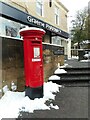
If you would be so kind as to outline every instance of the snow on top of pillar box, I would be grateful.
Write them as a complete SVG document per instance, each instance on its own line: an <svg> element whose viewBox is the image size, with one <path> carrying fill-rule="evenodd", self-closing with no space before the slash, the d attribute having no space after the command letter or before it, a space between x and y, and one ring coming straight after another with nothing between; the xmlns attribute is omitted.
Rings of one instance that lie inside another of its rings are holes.
<svg viewBox="0 0 90 120"><path fill-rule="evenodd" d="M33 30L41 31L45 33L45 30L41 29L42 28L30 27L26 26L26 27L21 29L19 32L19 33L25 31L27 31L30 30L28 31Z"/></svg>

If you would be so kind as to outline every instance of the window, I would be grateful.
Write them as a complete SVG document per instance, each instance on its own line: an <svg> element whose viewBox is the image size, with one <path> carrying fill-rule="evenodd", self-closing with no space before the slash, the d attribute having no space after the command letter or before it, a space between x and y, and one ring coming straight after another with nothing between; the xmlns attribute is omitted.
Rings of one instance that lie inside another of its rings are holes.
<svg viewBox="0 0 90 120"><path fill-rule="evenodd" d="M59 9L56 5L55 8L55 24L59 25Z"/></svg>
<svg viewBox="0 0 90 120"><path fill-rule="evenodd" d="M61 38L58 36L54 36L56 37L52 37L52 44L61 45Z"/></svg>
<svg viewBox="0 0 90 120"><path fill-rule="evenodd" d="M43 16L43 5L42 0L36 0L36 11L38 15Z"/></svg>
<svg viewBox="0 0 90 120"><path fill-rule="evenodd" d="M20 38L19 30L24 27L25 27L25 25L11 20L1 17L0 18L0 24L1 22L0 27L0 36L7 36L16 38Z"/></svg>

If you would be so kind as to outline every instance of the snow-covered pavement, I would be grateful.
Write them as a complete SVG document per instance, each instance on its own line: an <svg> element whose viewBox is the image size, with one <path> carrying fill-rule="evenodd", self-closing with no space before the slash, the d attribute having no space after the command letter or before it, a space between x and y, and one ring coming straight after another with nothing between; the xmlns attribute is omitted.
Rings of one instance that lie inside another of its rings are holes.
<svg viewBox="0 0 90 120"><path fill-rule="evenodd" d="M39 98L37 98L33 100L30 99L26 96L25 98L25 92L17 92L7 91L4 95L0 100L0 119L5 118L16 118L20 115L20 111L22 111L32 113L35 111L33 110L46 110L44 109L50 110L50 108L58 109L60 108L56 105L52 105L54 104L52 102L48 107L45 103L46 101L51 100L55 100L55 94L52 93L60 92L59 91L59 87L60 87L62 86L55 84L57 83L48 82L46 83L44 83L44 97L42 98L37 99Z"/></svg>

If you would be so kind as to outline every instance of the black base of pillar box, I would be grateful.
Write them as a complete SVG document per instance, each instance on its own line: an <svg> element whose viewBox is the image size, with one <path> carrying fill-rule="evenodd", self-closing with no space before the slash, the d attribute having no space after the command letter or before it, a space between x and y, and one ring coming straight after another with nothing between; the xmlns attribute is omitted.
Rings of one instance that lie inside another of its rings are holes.
<svg viewBox="0 0 90 120"><path fill-rule="evenodd" d="M43 98L43 86L35 88L27 87L26 86L25 92L25 96L27 96L31 99L34 100L32 99L39 98Z"/></svg>

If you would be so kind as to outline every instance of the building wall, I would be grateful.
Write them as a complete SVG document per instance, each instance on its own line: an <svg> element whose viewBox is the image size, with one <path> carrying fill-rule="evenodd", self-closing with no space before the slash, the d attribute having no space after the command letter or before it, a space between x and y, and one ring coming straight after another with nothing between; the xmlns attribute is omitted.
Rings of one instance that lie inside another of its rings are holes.
<svg viewBox="0 0 90 120"><path fill-rule="evenodd" d="M68 11L66 7L58 0L51 0L53 1L52 4L51 8L49 5L49 0L47 0L43 1L43 10L44 8L43 12L43 16L38 15L36 11L36 0L28 0L25 2L22 0L3 0L5 3L10 4L10 5L15 7L23 11L28 13L33 16L41 20L43 20L43 21L48 23L60 29L61 29L66 32L68 31L67 28L67 15ZM69 51L69 54L71 50L69 46L68 48L67 45L69 43L65 42L66 40L67 39L63 38L63 44L61 44L59 45L63 45L65 50L65 55L69 56L68 55L68 52L66 51ZM56 5L59 9L59 25L56 25L55 22L55 7ZM45 43L46 42L51 43L49 42L53 43L52 41L52 37L50 40L49 38L48 36L48 42L46 37ZM57 43L57 37L56 39L55 37L56 41L55 43ZM62 37L60 40L61 42Z"/></svg>
<svg viewBox="0 0 90 120"><path fill-rule="evenodd" d="M38 15L36 11L36 0L28 0L25 2L22 0L3 0L4 2L13 6L25 12L27 12L32 15L39 19L40 19L50 24L63 30L67 32L67 15L68 11L62 4L59 0L53 0L52 5L52 7L49 6L49 0L43 1L43 10L44 8L43 12L43 16ZM59 18L60 16L59 21L59 25L56 25L55 22L55 15L54 17L55 13L55 7L56 5L59 9Z"/></svg>

